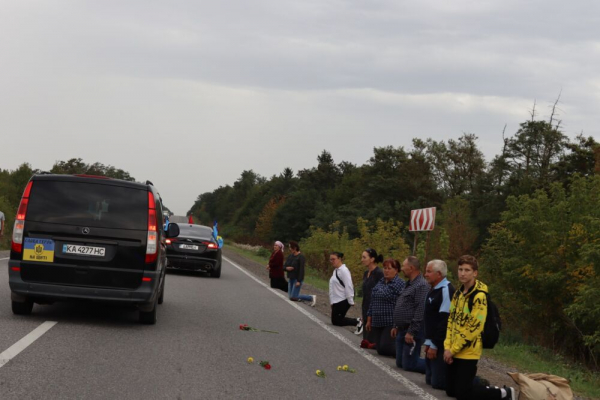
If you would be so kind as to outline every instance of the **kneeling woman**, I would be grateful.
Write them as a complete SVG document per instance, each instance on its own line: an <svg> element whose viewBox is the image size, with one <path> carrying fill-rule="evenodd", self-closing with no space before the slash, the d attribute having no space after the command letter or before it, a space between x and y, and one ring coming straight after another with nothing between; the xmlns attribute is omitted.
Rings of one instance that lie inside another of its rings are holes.
<svg viewBox="0 0 600 400"><path fill-rule="evenodd" d="M355 333L360 334L363 328L361 318L347 318L346 315L350 307L354 305L354 290L350 271L342 261L343 254L338 252L334 252L330 254L330 261L334 269L332 276L329 283L329 294L332 311L331 316L332 324L336 326L349 326L356 325L357 329Z"/></svg>
<svg viewBox="0 0 600 400"><path fill-rule="evenodd" d="M396 300L404 288L405 282L398 277L400 266L399 262L393 259L388 259L383 262L383 277L372 290L371 297L371 301L367 315L366 329L372 333L371 337L375 342L378 354L395 357L396 353L396 347L395 340L391 336L391 331L393 327L393 316Z"/></svg>

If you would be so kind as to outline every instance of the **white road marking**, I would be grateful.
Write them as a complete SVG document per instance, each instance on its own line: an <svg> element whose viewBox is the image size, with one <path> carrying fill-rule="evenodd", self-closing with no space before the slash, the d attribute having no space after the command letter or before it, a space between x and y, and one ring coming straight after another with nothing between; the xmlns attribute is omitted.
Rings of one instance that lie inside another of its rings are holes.
<svg viewBox="0 0 600 400"><path fill-rule="evenodd" d="M222 257L228 262L255 281L282 299L295 308L352 349L361 355L373 364L378 367L404 386L420 398L426 400L439 400L435 397L428 393L404 376L387 365L377 358L362 349L328 325L296 303L289 301L288 297L283 294L279 293L280 291L271 288L243 268L233 262L226 257Z"/></svg>
<svg viewBox="0 0 600 400"><path fill-rule="evenodd" d="M55 325L58 323L54 321L46 321L39 326L2 353L0 355L0 368L4 366L7 363L39 338Z"/></svg>

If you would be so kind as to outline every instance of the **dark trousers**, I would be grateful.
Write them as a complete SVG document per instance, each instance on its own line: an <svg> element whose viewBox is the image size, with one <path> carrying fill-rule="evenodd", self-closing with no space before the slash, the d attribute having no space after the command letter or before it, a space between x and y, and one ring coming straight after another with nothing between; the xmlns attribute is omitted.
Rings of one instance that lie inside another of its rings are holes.
<svg viewBox="0 0 600 400"><path fill-rule="evenodd" d="M371 343L377 343L377 341L376 341L372 329L370 332L365 329L363 329L363 339L365 339ZM365 326L368 318L367 314L368 310L368 308L362 310L362 321Z"/></svg>
<svg viewBox="0 0 600 400"><path fill-rule="evenodd" d="M390 326L388 327L372 327L371 330L373 340L376 345L377 353L380 355L396 357L396 349L395 340L391 336L391 331L392 327Z"/></svg>
<svg viewBox="0 0 600 400"><path fill-rule="evenodd" d="M444 349L443 347L437 349L437 357L434 359L425 359L426 371L426 383L430 385L435 389L445 390L446 386L446 371L448 366L443 359Z"/></svg>
<svg viewBox="0 0 600 400"><path fill-rule="evenodd" d="M450 397L456 397L457 400L501 400L502 397L500 389L478 385L472 385L477 371L477 364L478 360L471 360L454 358L452 364L448 365L446 373L446 394Z"/></svg>
<svg viewBox="0 0 600 400"><path fill-rule="evenodd" d="M275 289L279 289L285 292L286 293L288 293L288 283L284 277L279 277L281 278L271 278L270 281L270 287Z"/></svg>
<svg viewBox="0 0 600 400"><path fill-rule="evenodd" d="M347 300L342 301L331 305L332 310L331 319L333 325L338 326L346 326L357 325L358 322L357 319L351 318L345 318L346 314L350 307L351 307Z"/></svg>
<svg viewBox="0 0 600 400"><path fill-rule="evenodd" d="M424 337L422 333L418 335L414 336L414 345L410 345L405 342L406 330L400 330L397 332L396 343L396 364L398 368L402 368L406 371L425 373L426 371L425 360L420 357L422 344L424 343Z"/></svg>

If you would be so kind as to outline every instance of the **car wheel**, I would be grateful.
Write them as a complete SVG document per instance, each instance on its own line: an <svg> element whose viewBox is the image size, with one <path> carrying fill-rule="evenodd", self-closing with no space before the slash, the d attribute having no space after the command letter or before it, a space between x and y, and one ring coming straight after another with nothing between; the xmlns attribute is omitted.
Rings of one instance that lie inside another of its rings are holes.
<svg viewBox="0 0 600 400"><path fill-rule="evenodd" d="M163 304L164 300L164 291L165 287L166 273L164 277L163 276L163 281L161 285L160 295L159 296L158 300L158 304Z"/></svg>
<svg viewBox="0 0 600 400"><path fill-rule="evenodd" d="M220 278L221 274L221 267L220 267L217 269L212 271L211 273L211 277L216 278Z"/></svg>
<svg viewBox="0 0 600 400"><path fill-rule="evenodd" d="M29 315L32 313L33 305L33 301L29 300L28 300L24 302L18 302L12 301L12 310L13 314L20 315Z"/></svg>
<svg viewBox="0 0 600 400"><path fill-rule="evenodd" d="M153 325L156 324L157 320L157 300L155 300L151 311L144 311L140 310L139 313L139 322L143 324Z"/></svg>

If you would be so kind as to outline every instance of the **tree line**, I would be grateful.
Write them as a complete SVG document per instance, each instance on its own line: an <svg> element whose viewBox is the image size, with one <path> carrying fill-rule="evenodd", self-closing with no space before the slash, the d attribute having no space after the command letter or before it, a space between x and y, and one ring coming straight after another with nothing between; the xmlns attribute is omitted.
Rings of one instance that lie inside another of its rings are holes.
<svg viewBox="0 0 600 400"><path fill-rule="evenodd" d="M131 181L136 181L128 172L113 166L107 165L97 162L89 164L84 162L81 158L73 158L66 161L56 161L53 166L49 171L43 171L39 169L33 169L29 163L23 163L16 170L0 169L0 209L5 215L6 220L5 225L6 231L4 237L0 242L0 248L4 249L9 247L14 223L14 219L25 187L32 175L46 172L54 174L75 174L98 175Z"/></svg>
<svg viewBox="0 0 600 400"><path fill-rule="evenodd" d="M268 179L248 169L232 184L199 195L188 213L207 226L216 218L224 236L231 240L268 246L275 240L300 240L311 264L326 273L328 265L324 254L330 250L350 251L346 261L356 279L360 279L362 269L357 256L362 245L388 251L387 255L401 256L411 251L414 234L407 232L411 209L437 206L438 216L427 247L422 233L418 252L423 257L445 259L451 266L462 254L473 254L482 260L481 278L489 284L510 329L521 337L562 351L597 368L600 353L600 233L600 146L593 138L581 135L569 140L554 114L547 120L538 119L534 108L529 119L512 135L502 134L502 146L497 155L488 162L478 146L478 137L470 132L446 141L414 138L410 147L375 147L367 163L359 165L344 161L335 162L330 152L324 150L317 158L317 166L295 172L288 168ZM379 248L369 241L378 238ZM393 238L385 232L394 232Z"/></svg>

